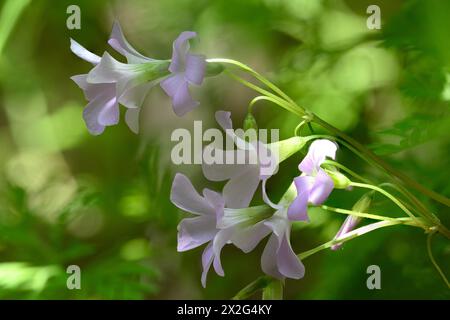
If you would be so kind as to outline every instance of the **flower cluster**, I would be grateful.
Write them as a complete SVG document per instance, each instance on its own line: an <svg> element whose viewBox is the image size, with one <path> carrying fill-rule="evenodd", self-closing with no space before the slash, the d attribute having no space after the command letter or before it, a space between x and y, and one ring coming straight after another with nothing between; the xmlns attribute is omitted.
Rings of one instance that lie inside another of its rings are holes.
<svg viewBox="0 0 450 320"><path fill-rule="evenodd" d="M224 276L220 255L223 246L231 243L246 253L252 251L264 238L269 237L261 258L261 267L265 273L278 279L290 278L299 279L304 276L305 268L291 247L290 236L292 223L298 220L307 221L307 204L318 205L325 201L333 189L333 181L320 166L327 156L334 159L337 148L336 144L328 140L316 140L310 144L308 153L299 165L302 175L298 177L277 204L272 203L267 195L265 184L268 178L275 173L279 163L303 147L308 139L296 137L265 145L260 140L247 141L237 135L233 129L230 112L218 111L215 118L223 129L234 138L236 149L221 151L225 155L231 152L236 156L240 153L256 158L256 162L245 164L203 164L202 168L206 179L214 181L227 181L221 193L206 189L199 195L187 177L178 173L174 179L171 192L171 201L179 208L195 215L195 217L182 219L178 227L178 251L186 251L208 243L203 252L202 259L203 268L202 283L205 287L207 273L212 265L218 275ZM261 181L264 205L250 206L252 200ZM273 169L263 171L267 166ZM277 156L272 151L277 148Z"/></svg>
<svg viewBox="0 0 450 320"><path fill-rule="evenodd" d="M218 111L215 116L217 122L234 143L234 149L223 150L213 143L206 148L224 161L202 164L203 175L210 181L227 181L221 193L205 188L200 196L187 177L179 173L174 177L170 198L174 205L195 216L182 220L178 226L178 251L186 251L206 244L202 257L203 272L201 278L202 285L206 286L207 274L212 265L218 275L224 276L221 258L221 250L227 244L232 244L247 253L253 250L264 238L269 237L260 260L263 272L277 279L293 278L300 279L306 274L304 266L291 247L290 237L292 225L295 221L308 222L308 205L318 206L325 202L334 188L347 188L350 181L335 168L321 168L326 158L335 159L337 146L334 142L323 139L315 140L310 144L308 153L299 164L300 175L294 179L287 191L276 204L271 201L266 190L267 180L277 172L279 164L305 146L313 137L295 136L285 140L269 143L259 140L257 136L250 138L246 135L247 131L234 130L230 112ZM139 129L139 112L149 90L158 84L172 100L174 113L182 117L200 104L191 97L189 90L190 85L201 85L205 77L221 71L222 66L208 65L204 56L190 53L189 41L197 35L190 31L182 32L173 44L173 52L170 60L157 60L144 56L132 47L124 37L120 26L116 21L108 41L109 45L127 59L126 63L118 61L106 52L101 57L89 51L71 39L71 51L94 66L87 74L76 75L71 78L83 91L88 103L83 112L83 117L90 134L100 135L106 127L119 123L119 105L126 107L125 122L135 134ZM358 224L360 219L350 216L337 234L336 239L344 236ZM250 206L260 185L263 204L256 206ZM245 159L243 163L228 164L225 159L230 157L234 159ZM252 115L245 124L256 125Z"/></svg>
<svg viewBox="0 0 450 320"><path fill-rule="evenodd" d="M70 48L74 54L93 65L92 69L86 74L76 75L71 78L83 91L88 103L82 114L90 134L97 135L102 134L106 127L118 124L120 115L119 105L126 107L125 122L134 133L139 132L139 115L145 98L150 89L158 84L171 99L174 113L182 117L200 104L191 97L190 89L192 85L201 85L205 77L217 75L228 66L227 72L233 79L261 94L249 103L249 112L244 122L244 130L234 130L230 112L218 111L215 115L216 120L234 146L219 146L219 142L215 140L205 148L203 155L209 155L202 165L203 174L207 180L225 182L222 192L205 189L200 195L186 176L178 172L173 181L170 198L174 205L194 216L182 219L178 226L178 251L186 251L206 244L202 256L202 285L206 286L207 275L212 266L218 275L225 276L220 253L226 244L232 244L247 254L266 238L268 239L261 257L261 267L264 273L279 280L287 278L300 279L305 275L305 268L300 258L326 248L339 249L345 241L382 227L398 224L407 224L422 228L429 232L439 232L450 238L450 233L426 207L403 187L388 183L406 198L401 201L379 186L372 185L370 181L335 161L338 145L331 140L318 138L331 136L314 136L302 137L298 135L302 126L314 122L336 135L348 149L370 163L375 162L388 173L396 172L369 151L295 102L267 79L246 65L234 60L219 58L206 60L205 56L191 53L189 41L196 37L196 32L183 31L173 43L172 58L167 60L158 60L147 57L135 50L124 37L120 25L115 22L108 44L126 59L126 63L118 61L106 52L101 57L89 51L72 39ZM349 215L333 239L297 257L291 245L291 232L293 223L309 223L308 210L309 206L320 206L326 210ZM258 126L252 114L252 106L259 100L266 100L302 118L292 138L268 143L258 134L247 134ZM295 177L281 199L275 203L271 201L266 189L267 181L277 173L278 167L283 161L294 155L311 141L308 151L299 164L300 175ZM354 188L370 189L350 210L323 205L334 189L349 189ZM374 191L383 194L407 214L409 218L392 218L368 213ZM396 173L397 178L443 203L448 200ZM261 87L235 73L235 69L246 73L266 88ZM382 220L354 230L363 218ZM338 168L364 183L350 181ZM262 204L252 205L260 199L255 196L260 188ZM411 212L414 207L418 208L419 217ZM430 252L430 257L441 275L445 278L433 259Z"/></svg>
<svg viewBox="0 0 450 320"><path fill-rule="evenodd" d="M137 134L139 127L139 112L146 96L150 89L159 83L165 92L171 97L174 111L177 115L181 116L194 109L199 103L193 100L189 91L189 84L200 85L205 75L206 61L204 56L189 53L189 40L196 36L195 32L188 31L184 32L174 41L172 60L155 60L141 54L131 46L124 36L119 23L115 22L108 42L111 47L126 58L127 63L118 62L107 51L101 57L89 51L72 39L70 48L75 55L94 65L93 69L87 74L76 75L71 78L83 91L88 103L83 112L83 117L90 134L97 135L102 134L106 126L116 125L119 121L119 103L126 108L125 121L131 130Z"/></svg>

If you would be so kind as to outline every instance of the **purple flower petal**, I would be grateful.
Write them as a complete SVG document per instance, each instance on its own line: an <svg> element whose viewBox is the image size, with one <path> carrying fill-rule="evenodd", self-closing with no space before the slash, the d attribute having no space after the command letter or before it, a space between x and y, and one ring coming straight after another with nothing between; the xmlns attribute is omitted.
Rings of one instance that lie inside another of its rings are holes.
<svg viewBox="0 0 450 320"><path fill-rule="evenodd" d="M224 199L221 194L218 193L209 189L204 188L203 193L205 199L206 199L210 206L214 207L216 220L218 220L222 217L224 213L225 203Z"/></svg>
<svg viewBox="0 0 450 320"><path fill-rule="evenodd" d="M69 78L72 80L78 85L78 87L84 91L87 90L87 89L89 85L87 82L87 74L82 74L78 75L75 75Z"/></svg>
<svg viewBox="0 0 450 320"><path fill-rule="evenodd" d="M128 108L125 114L125 121L128 126L133 133L138 134L139 130L139 118L140 108Z"/></svg>
<svg viewBox="0 0 450 320"><path fill-rule="evenodd" d="M303 172L312 175L319 170L321 164L322 164L326 157L331 157L329 158L335 159L335 155L337 150L337 146L334 142L324 139L320 139L314 141L310 146L307 154L303 160L299 165L299 169Z"/></svg>
<svg viewBox="0 0 450 320"><path fill-rule="evenodd" d="M162 88L166 93L168 95L172 98L175 96L179 88L182 84L186 82L182 74L175 74L163 80L160 84Z"/></svg>
<svg viewBox="0 0 450 320"><path fill-rule="evenodd" d="M105 52L102 57L100 61L88 74L87 81L90 83L115 83L119 81L119 80L136 78L135 77L138 71L136 69L136 65L122 63L113 58L109 53Z"/></svg>
<svg viewBox="0 0 450 320"><path fill-rule="evenodd" d="M104 130L105 126L117 124L119 116L118 104L114 95L113 97L106 95L100 95L94 99L90 101L83 111L83 118L90 133L94 135L100 135Z"/></svg>
<svg viewBox="0 0 450 320"><path fill-rule="evenodd" d="M213 242L214 258L213 265L215 270L218 275L223 276L224 276L224 271L221 262L220 256L222 248L224 247L226 243L230 240L231 236L233 233L233 229L223 229L218 232L215 237Z"/></svg>
<svg viewBox="0 0 450 320"><path fill-rule="evenodd" d="M205 73L206 65L206 61L204 56L200 55L188 54L186 57L186 65L185 76L187 80L191 83L198 85L200 85L203 81Z"/></svg>
<svg viewBox="0 0 450 320"><path fill-rule="evenodd" d="M94 54L86 49L74 40L70 38L70 44L71 42L70 48L73 53L82 59L95 65L99 63L100 63L101 58L95 54Z"/></svg>
<svg viewBox="0 0 450 320"><path fill-rule="evenodd" d="M183 74L176 74L169 77L164 80L160 84L163 89L172 99L173 108L176 115L181 116L192 110L199 105L199 102L193 100L189 92L188 87L188 83L184 78Z"/></svg>
<svg viewBox="0 0 450 320"><path fill-rule="evenodd" d="M213 262L213 246L212 242L208 244L203 252L202 257L202 265L203 269L201 277L201 282L203 287L205 288L206 286L207 275L210 268Z"/></svg>
<svg viewBox="0 0 450 320"><path fill-rule="evenodd" d="M224 187L223 191L223 195L226 204L228 208L243 208L248 207L258 186L260 180L259 175L259 167L256 165L248 165L248 168L241 175L235 176L228 181Z"/></svg>
<svg viewBox="0 0 450 320"><path fill-rule="evenodd" d="M263 272L275 278L280 279L285 279L278 269L277 260L277 252L279 248L279 239L276 234L272 234L269 239L262 254L261 259L261 265Z"/></svg>
<svg viewBox="0 0 450 320"><path fill-rule="evenodd" d="M131 85L124 89L122 94L119 97L119 102L123 105L128 108L140 108L142 105L149 91L152 87L156 85L156 82L146 82L141 84L135 85Z"/></svg>
<svg viewBox="0 0 450 320"><path fill-rule="evenodd" d="M215 118L217 122L223 129L225 131L228 129L233 129L233 127L231 117L231 112L221 111L217 111L215 114Z"/></svg>
<svg viewBox="0 0 450 320"><path fill-rule="evenodd" d="M215 217L203 215L192 218L186 218L182 220L178 226L178 243L177 250L180 252L190 250L199 246L213 239L217 232L216 225L216 221Z"/></svg>
<svg viewBox="0 0 450 320"><path fill-rule="evenodd" d="M115 97L113 97L108 100L107 101L101 109L98 115L98 122L100 125L107 126L116 125L119 121L119 115L120 115L117 101Z"/></svg>
<svg viewBox="0 0 450 320"><path fill-rule="evenodd" d="M271 219L265 222L266 225L271 228L273 232L264 250L261 260L262 269L267 274L279 279L283 279L286 277L298 279L304 276L304 266L293 251L289 241L291 224L281 213L283 211L278 211Z"/></svg>
<svg viewBox="0 0 450 320"><path fill-rule="evenodd" d="M301 176L294 179L294 181L297 191L297 196L291 204L288 209L288 216L290 220L309 221L309 218L307 214L307 210L310 188L310 177L306 176Z"/></svg>
<svg viewBox="0 0 450 320"><path fill-rule="evenodd" d="M77 75L70 77L83 91L86 100L90 101L94 99L98 96L103 94L106 92L111 92L107 94L115 95L115 91L116 85L112 83L106 83L92 84L87 82L87 74L80 74L82 75Z"/></svg>
<svg viewBox="0 0 450 320"><path fill-rule="evenodd" d="M262 221L256 224L246 228L240 230L233 235L232 240L233 244L244 252L247 253L253 250L263 238L265 238L271 231Z"/></svg>
<svg viewBox="0 0 450 320"><path fill-rule="evenodd" d="M124 36L119 22L115 21L113 25L113 28L108 42L110 45L112 47L127 58L128 63L144 63L150 61L154 61L153 59L146 57L135 50L128 42Z"/></svg>
<svg viewBox="0 0 450 320"><path fill-rule="evenodd" d="M290 230L286 230L285 234L282 238L281 242L277 251L277 257L276 257L278 269L281 274L286 277L294 279L299 279L303 277L305 270L304 266L296 255L292 249L289 239L290 235Z"/></svg>
<svg viewBox="0 0 450 320"><path fill-rule="evenodd" d="M193 100L189 91L188 83L187 82L183 82L178 88L177 92L176 93L173 97L173 105L174 111L178 116L182 116L191 111L200 104L198 101Z"/></svg>
<svg viewBox="0 0 450 320"><path fill-rule="evenodd" d="M319 169L315 178L314 183L310 190L309 195L309 202L315 205L321 205L328 197L332 191L334 186L333 180L329 177L323 169Z"/></svg>
<svg viewBox="0 0 450 320"><path fill-rule="evenodd" d="M172 60L168 70L172 73L176 73L183 72L185 69L186 60L185 57L189 49L189 39L196 37L197 33L190 31L185 31L180 34L178 38L174 41L173 45L173 49Z"/></svg>
<svg viewBox="0 0 450 320"><path fill-rule="evenodd" d="M170 198L171 202L179 208L183 210L194 214L215 216L215 210L208 202L208 201L199 195L188 178L184 174L177 173L173 181Z"/></svg>
<svg viewBox="0 0 450 320"><path fill-rule="evenodd" d="M215 118L217 122L222 128L225 131L226 135L233 139L236 145L239 149L249 151L252 157L255 157L256 161L258 158L258 147L254 143L250 143L246 141L237 135L233 128L231 117L231 113L224 111L217 111L215 114ZM248 158L250 154L245 154L246 158Z"/></svg>

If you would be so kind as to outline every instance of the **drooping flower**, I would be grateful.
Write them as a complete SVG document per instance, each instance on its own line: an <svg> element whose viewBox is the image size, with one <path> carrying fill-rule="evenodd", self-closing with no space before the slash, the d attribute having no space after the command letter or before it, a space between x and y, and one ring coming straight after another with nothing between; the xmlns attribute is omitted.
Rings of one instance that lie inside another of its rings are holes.
<svg viewBox="0 0 450 320"><path fill-rule="evenodd" d="M304 266L293 250L290 243L290 235L292 223L287 216L287 208L283 207L275 212L274 216L264 223L273 231L267 243L261 258L261 265L264 272L278 279L290 278L295 279L299 279L303 277L305 272Z"/></svg>
<svg viewBox="0 0 450 320"><path fill-rule="evenodd" d="M189 53L190 46L188 41L196 36L196 33L191 31L185 31L180 34L173 44L173 48L172 59L169 68L171 76L163 80L161 83L162 88L172 100L173 109L176 115L181 116L192 110L199 105L199 102L193 100L189 91L189 85L201 85L205 75L206 63L205 56Z"/></svg>
<svg viewBox="0 0 450 320"><path fill-rule="evenodd" d="M307 211L308 204L319 205L323 203L328 197L334 188L334 184L333 180L321 167L321 165L327 157L334 159L337 149L337 145L331 141L324 139L320 139L314 141L311 145L307 154L299 165L299 169L304 173L294 179L294 181L297 191L297 196L289 207L288 212L288 219L306 221L308 220Z"/></svg>
<svg viewBox="0 0 450 320"><path fill-rule="evenodd" d="M278 209L273 214L273 209L267 205L242 209L225 209L223 217L219 219L218 226L227 228L233 230L229 241L246 253L253 250L261 240L271 234L261 257L261 265L263 272L278 279L290 278L299 279L303 277L305 270L304 266L293 250L290 243L290 235L292 223L287 216L287 208L289 204L295 196L295 189L293 185L291 186L277 205ZM267 217L267 209L271 210L272 213Z"/></svg>
<svg viewBox="0 0 450 320"><path fill-rule="evenodd" d="M106 126L116 125L119 121L119 103L127 107L125 121L133 132L138 133L138 116L139 110L150 88L156 85L167 73L168 61L154 60L146 57L137 52L126 40L122 32L119 24L115 21L109 42L112 47L127 58L128 63L122 63L116 60L106 52L100 57L90 52L75 41L71 39L71 51L84 60L92 63L95 67L87 74L77 75L70 78L84 91L86 98L89 102L83 113L83 117L91 134L97 135L102 133Z"/></svg>
<svg viewBox="0 0 450 320"><path fill-rule="evenodd" d="M115 83L95 84L88 83L87 78L87 74L78 75L72 76L71 79L83 90L85 98L89 101L83 112L83 118L90 133L94 135L102 134L106 126L111 126L117 124L119 120L119 110L117 101ZM72 52L84 60L96 65L100 62L101 58L98 56L90 52L73 40L71 38L71 48Z"/></svg>
<svg viewBox="0 0 450 320"><path fill-rule="evenodd" d="M277 171L278 164L303 147L306 142L306 138L296 137L268 144L266 144L258 140L246 141L243 137L238 135L233 129L230 112L218 111L215 115L216 120L230 138L233 139L236 149L226 150L222 150L219 148L214 148L214 153L223 155L221 163L202 163L203 173L208 180L215 181L221 181L228 180L223 190L223 196L230 208L241 208L248 207L260 182L263 181L263 197L267 198L265 191L265 181ZM241 163L236 163L236 159L246 159ZM228 163L226 159L233 159L232 163Z"/></svg>
<svg viewBox="0 0 450 320"><path fill-rule="evenodd" d="M207 243L202 255L202 262L203 270L201 278L202 285L206 287L206 278L211 264L218 275L225 276L220 257L222 248L228 243L232 243L246 253L252 251L261 240L272 233L262 256L262 268L265 273L281 279L285 277L298 279L304 275L304 267L298 259L292 249L289 241L290 235L291 223L287 218L287 207L285 206L273 214L273 209L267 205L245 208L234 209L226 207L226 203L220 194L208 189L203 189L203 196L199 195L187 177L181 174L176 174L172 186L170 199L177 207L194 215L196 217L183 219L178 226L178 243L177 250L181 252L193 249Z"/></svg>
<svg viewBox="0 0 450 320"><path fill-rule="evenodd" d="M206 243L208 243L202 255L202 263L203 269L201 281L204 288L206 285L207 274L212 264L217 274L223 276L224 274L220 259L220 254L223 247L229 240L231 229L217 229L217 222L219 217L223 216L223 212L225 207L225 202L223 198L220 194L208 189L203 189L203 196L199 195L187 177L178 173L175 177L172 186L170 198L172 203L182 210L192 213L196 217L183 219L178 226L178 243L177 250L181 252L193 249Z"/></svg>

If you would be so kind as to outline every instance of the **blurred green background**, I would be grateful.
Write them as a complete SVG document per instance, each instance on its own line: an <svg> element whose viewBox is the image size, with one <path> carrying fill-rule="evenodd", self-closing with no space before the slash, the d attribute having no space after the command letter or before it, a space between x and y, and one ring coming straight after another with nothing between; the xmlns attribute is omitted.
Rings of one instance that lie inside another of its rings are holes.
<svg viewBox="0 0 450 320"><path fill-rule="evenodd" d="M170 185L176 171L187 174L199 191L206 186L220 191L221 185L207 182L202 176L200 166L173 166L170 161L170 133L177 127L193 128L193 120L203 120L204 127L216 127L213 115L216 110L230 110L237 127L243 120L248 102L255 94L223 75L208 79L202 87L193 89L202 105L184 118L175 117L167 98L160 88L154 88L146 99L141 121L142 134L134 136L122 122L96 138L88 134L81 116L85 101L81 91L68 77L87 72L91 66L69 52L69 37L99 55L108 49L107 41L114 19L119 20L129 42L148 57L170 58L172 42L182 30L196 30L201 40L194 42L194 51L213 57L233 58L249 64L275 82L299 103L372 148L396 167L431 189L450 197L449 171L450 29L450 1L417 1L223 0L35 1L12 0L0 2L0 298L49 299L227 299L262 273L259 260L264 244L248 255L226 245L222 255L226 276L222 278L210 271L206 290L200 284L202 248L183 253L176 253L176 225L185 215L169 202ZM301 281L286 281L285 299L386 299L399 298L450 299L450 293L427 258L425 236L421 230L403 225L377 231L349 242L338 252L327 250L305 260L306 276ZM296 225L292 237L293 247L298 253L332 239L345 217L313 208L310 225ZM281 128L281 138L289 138L299 120L288 113L262 102L254 111L260 127ZM269 182L269 191L273 198L280 196L296 175L300 154L281 165L279 174ZM342 149L337 159L355 171L382 183L386 177ZM433 242L433 250L445 273L450 274L450 243L438 235ZM335 191L329 199L331 205L349 209L358 198L361 192ZM379 265L382 273L382 290L368 290L366 268L373 264ZM372 3L381 7L382 30L368 30L366 9ZM81 8L81 30L66 29L67 7L75 3ZM81 290L68 290L66 268L73 263L81 267ZM394 216L401 213L382 197L377 197L374 212ZM450 226L450 213L447 207L426 202L446 225Z"/></svg>

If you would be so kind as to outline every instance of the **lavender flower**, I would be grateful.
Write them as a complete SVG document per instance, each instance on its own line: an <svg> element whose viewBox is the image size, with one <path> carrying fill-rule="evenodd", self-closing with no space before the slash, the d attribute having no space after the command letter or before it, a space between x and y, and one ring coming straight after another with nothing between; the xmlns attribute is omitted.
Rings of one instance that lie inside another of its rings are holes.
<svg viewBox="0 0 450 320"><path fill-rule="evenodd" d="M294 179L294 181L297 191L297 196L288 209L288 217L292 220L308 221L307 210L308 203L315 205L320 205L327 199L334 187L334 183L330 176L320 167L324 160L328 157L335 159L335 155L337 150L337 145L329 140L322 139L316 140L312 143L306 156L299 165L299 169L304 173L302 175Z"/></svg>
<svg viewBox="0 0 450 320"><path fill-rule="evenodd" d="M119 120L119 110L117 101L115 83L95 84L90 84L87 80L87 74L82 74L71 77L72 80L83 90L85 98L89 101L83 112L83 117L90 133L94 135L100 134L104 131L105 127L117 124ZM71 38L71 48L72 52L84 60L96 65L100 62L101 58L98 56L90 52L73 40Z"/></svg>
<svg viewBox="0 0 450 320"><path fill-rule="evenodd" d="M288 277L297 279L302 277L305 269L293 251L289 242L291 223L287 218L287 206L273 214L272 208L266 205L247 208L234 209L226 207L226 203L220 194L208 189L203 189L203 196L198 194L187 177L181 174L177 174L174 179L171 192L171 201L179 208L195 215L195 217L183 219L178 226L178 245L176 249L180 252L187 251L207 243L202 255L202 262L203 270L201 278L202 285L206 287L206 278L211 264L218 275L224 276L224 271L221 262L220 256L222 248L228 243L232 243L245 252L251 252L263 238L272 233L262 256L262 268L264 272L278 278Z"/></svg>
<svg viewBox="0 0 450 320"><path fill-rule="evenodd" d="M199 105L199 102L193 100L188 89L190 84L201 85L202 82L205 75L206 63L205 57L201 55L197 55L189 53L189 40L196 37L196 33L191 31L185 31L180 34L173 44L173 51L172 58L169 69L172 75L161 82L161 87L172 99L173 108L176 115L181 116L192 110Z"/></svg>
<svg viewBox="0 0 450 320"><path fill-rule="evenodd" d="M265 144L257 140L247 142L241 137L237 135L233 129L230 112L218 111L215 116L217 122L234 141L237 149L227 150L223 151L218 148L214 148L214 152L223 155L223 160L221 164L214 163L212 164L202 163L203 173L208 180L215 181L221 181L228 180L223 190L223 195L225 200L230 208L243 208L249 205L260 182L263 181L263 197L267 199L265 191L265 181L277 171L278 164L303 147L306 141L303 137L295 137L269 144ZM227 164L225 159L238 159L245 158L244 164Z"/></svg>
<svg viewBox="0 0 450 320"><path fill-rule="evenodd" d="M264 223L273 231L264 250L261 260L261 265L264 272L269 275L278 279L290 278L299 279L303 277L305 272L304 266L293 250L290 243L290 235L292 223L287 216L287 208L285 207L276 211L273 217Z"/></svg>
<svg viewBox="0 0 450 320"><path fill-rule="evenodd" d="M178 226L178 245L177 250L181 252L193 249L206 243L208 244L203 252L202 259L203 270L201 280L203 287L206 287L206 276L212 264L217 274L223 276L224 274L220 259L220 254L223 247L229 240L231 229L217 229L217 219L222 216L225 206L225 202L220 194L208 189L203 189L203 196L199 195L187 177L178 173L175 177L172 186L170 199L178 208L196 215L196 217L183 219Z"/></svg>
<svg viewBox="0 0 450 320"><path fill-rule="evenodd" d="M119 25L116 21L113 28L109 42L112 47L127 58L127 64L117 61L106 52L100 57L90 52L73 40L71 39L71 51L84 60L91 63L95 66L88 74L76 75L71 78L84 92L86 98L89 102L83 113L83 117L91 134L97 135L102 133L106 126L116 125L119 121L119 103L127 107L125 121L133 132L138 133L138 117L139 109L142 104L149 89L157 84L167 73L166 69L169 62L160 60L154 60L146 57L137 52L126 40Z"/></svg>
<svg viewBox="0 0 450 320"><path fill-rule="evenodd" d="M277 206L278 208L273 214L273 209L267 205L242 209L225 209L223 217L218 221L218 226L234 230L229 241L246 253L252 251L263 238L270 234L269 240L266 245L261 258L261 265L263 272L278 279L290 278L299 279L304 276L305 268L292 249L290 242L290 235L292 223L287 216L287 206L295 196L295 190L292 184Z"/></svg>

